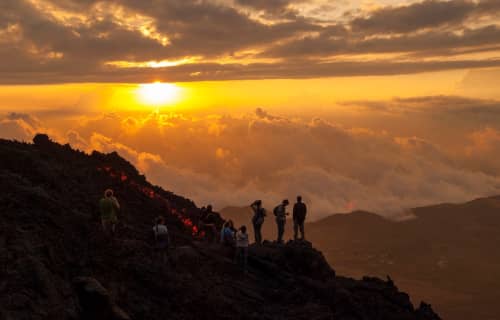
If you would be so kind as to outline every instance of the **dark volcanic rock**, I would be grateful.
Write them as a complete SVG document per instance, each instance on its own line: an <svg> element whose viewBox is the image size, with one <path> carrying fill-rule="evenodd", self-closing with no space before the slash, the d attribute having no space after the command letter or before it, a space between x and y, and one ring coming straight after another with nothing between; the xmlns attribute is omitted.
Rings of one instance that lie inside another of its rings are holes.
<svg viewBox="0 0 500 320"><path fill-rule="evenodd" d="M108 292L96 279L89 277L77 277L74 282L75 287L82 310L81 314L83 319L108 320L130 320L130 317L120 308L115 304Z"/></svg>
<svg viewBox="0 0 500 320"><path fill-rule="evenodd" d="M291 242L285 245L267 243L262 246L252 246L249 251L249 273L244 275L233 262L233 252L199 238L196 228L199 211L193 202L149 184L132 165L114 153L108 155L95 152L88 155L54 143L47 136L37 136L33 145L0 140L0 319L236 319L439 319L426 303L415 310L406 294L400 292L393 283L371 278L356 280L337 277L322 255L307 242ZM111 238L100 231L97 202L106 188L113 188L122 206L116 236ZM166 216L173 244L168 265L162 265L153 254L151 230L152 220L159 214Z"/></svg>

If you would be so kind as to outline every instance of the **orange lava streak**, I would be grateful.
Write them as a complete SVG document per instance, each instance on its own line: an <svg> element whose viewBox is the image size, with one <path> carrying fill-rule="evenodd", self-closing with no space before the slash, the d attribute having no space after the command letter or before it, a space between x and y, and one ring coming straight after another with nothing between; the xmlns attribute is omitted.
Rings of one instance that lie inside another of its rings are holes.
<svg viewBox="0 0 500 320"><path fill-rule="evenodd" d="M163 202L167 208L169 208L170 204L168 200L156 193L153 189L149 187L141 186L134 181L128 178L128 176L123 172L118 172L114 170L108 166L102 167L97 167L97 171L105 171L112 179L119 178L122 183L128 182L128 184L142 193L151 199L155 199ZM174 209L167 209L167 214L172 215L178 218L188 230L190 230L193 236L198 235L204 237L204 231L200 232L197 226L193 223L192 219L189 218L180 213L179 211L174 208Z"/></svg>

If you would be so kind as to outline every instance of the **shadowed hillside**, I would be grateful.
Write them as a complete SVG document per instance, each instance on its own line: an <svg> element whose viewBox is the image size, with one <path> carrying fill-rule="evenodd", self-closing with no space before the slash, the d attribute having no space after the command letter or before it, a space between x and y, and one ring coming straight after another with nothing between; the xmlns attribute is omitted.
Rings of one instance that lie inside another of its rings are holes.
<svg viewBox="0 0 500 320"><path fill-rule="evenodd" d="M218 245L194 239L198 209L193 202L151 185L127 162L114 153L87 155L51 142L46 136L36 136L34 145L0 140L1 209L0 258L1 265L0 290L0 319L219 319L439 319L425 303L415 310L406 294L399 291L393 283L373 278L358 281L336 276L321 254L308 243L290 243L284 246L268 243L261 247L250 247L249 272L246 276L232 261L232 254ZM122 205L117 235L114 240L102 234L99 227L96 204L103 190L109 187L113 188ZM173 240L171 260L167 267L154 259L151 250L152 238L149 232L153 218L160 214L166 215Z"/></svg>
<svg viewBox="0 0 500 320"><path fill-rule="evenodd" d="M337 214L306 225L307 238L323 251L327 259L339 273L361 278L365 274L382 277L390 274L400 286L411 293L412 297L418 299L425 297L433 301L433 305L446 319L499 319L500 315L495 303L500 294L500 252L497 247L500 242L500 197L478 199L464 204L444 204L413 209L414 219L398 222L387 220L376 214L359 211L348 214ZM248 220L251 215L249 208L229 208L221 211L223 215L242 223ZM274 238L276 234L274 219L266 220L265 238ZM292 236L291 229L292 223L288 222L288 237Z"/></svg>

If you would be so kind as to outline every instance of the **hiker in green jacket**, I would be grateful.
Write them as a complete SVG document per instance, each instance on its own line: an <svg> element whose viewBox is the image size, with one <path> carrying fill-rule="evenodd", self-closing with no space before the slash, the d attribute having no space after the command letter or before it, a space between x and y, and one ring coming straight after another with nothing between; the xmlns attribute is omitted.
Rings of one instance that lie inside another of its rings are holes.
<svg viewBox="0 0 500 320"><path fill-rule="evenodd" d="M100 200L99 204L101 216L101 220L103 231L106 232L110 225L112 234L116 233L115 232L115 226L118 221L117 213L120 208L118 201L114 196L113 190L107 189L104 193L104 197Z"/></svg>

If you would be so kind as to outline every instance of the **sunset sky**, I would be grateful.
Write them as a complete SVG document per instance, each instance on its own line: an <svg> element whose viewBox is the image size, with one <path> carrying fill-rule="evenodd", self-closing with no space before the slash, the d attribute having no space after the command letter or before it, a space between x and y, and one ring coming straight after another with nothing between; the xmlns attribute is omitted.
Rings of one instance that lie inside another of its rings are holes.
<svg viewBox="0 0 500 320"><path fill-rule="evenodd" d="M243 0L141 0L0 0L0 137L30 141L36 132L47 132L55 140L83 150L118 151L157 184L194 199L200 205L211 202L219 209L228 205L244 205L261 197L269 208L282 198L302 194L317 216L357 209L371 210L396 217L407 214L408 207L448 201L462 201L500 192L500 106L500 0L463 1L411 1Z"/></svg>

